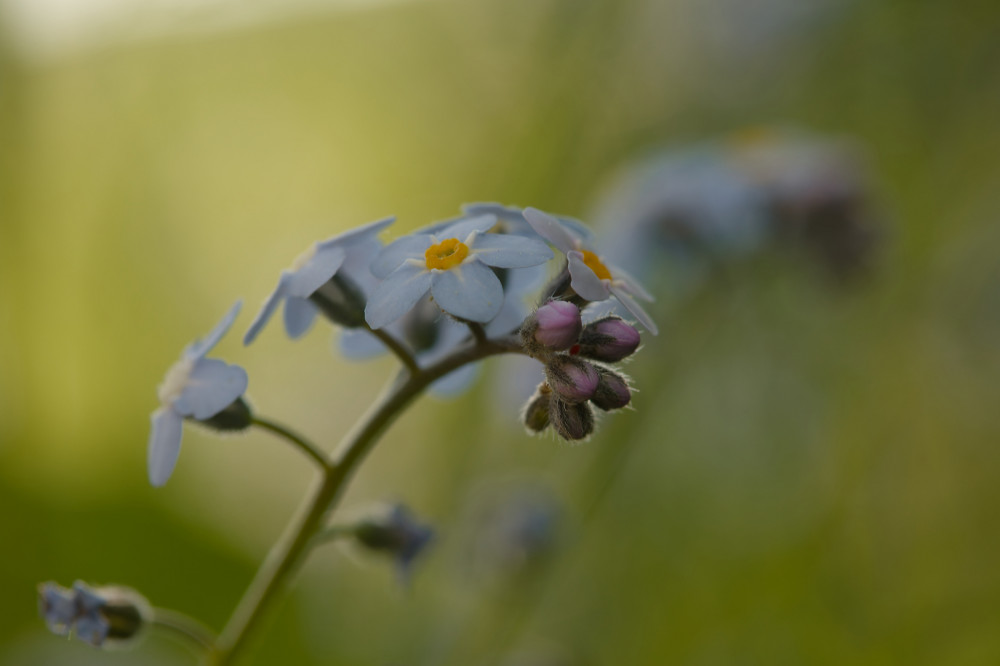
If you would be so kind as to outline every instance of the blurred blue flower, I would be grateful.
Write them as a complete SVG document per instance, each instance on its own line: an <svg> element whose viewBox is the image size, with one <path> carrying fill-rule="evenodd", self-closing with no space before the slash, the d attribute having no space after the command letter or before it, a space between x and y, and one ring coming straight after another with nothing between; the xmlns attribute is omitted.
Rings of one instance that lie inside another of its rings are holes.
<svg viewBox="0 0 1000 666"><path fill-rule="evenodd" d="M280 303L284 301L284 321L286 332L291 339L300 338L311 326L319 309L310 299L320 288L332 279L345 264L355 249L371 242L378 233L394 222L393 216L360 227L315 244L295 260L290 268L282 271L277 286L265 301L244 337L244 345L249 345L269 320Z"/></svg>
<svg viewBox="0 0 1000 666"><path fill-rule="evenodd" d="M80 640L96 647L103 647L124 642L136 638L150 621L152 610L147 600L134 590L119 586L92 587L81 581L76 581L71 589L64 588L53 582L44 583L38 586L40 612L50 631L61 636L68 636L71 632Z"/></svg>
<svg viewBox="0 0 1000 666"><path fill-rule="evenodd" d="M491 321L500 313L504 299L503 284L490 267L505 269L540 265L553 257L545 243L523 236L486 233L497 223L493 214L459 221L443 227L435 234L419 233L401 238L384 248L371 265L372 274L384 279L375 289L366 307L365 316L370 327L381 328L404 316L429 291L440 308L453 316L470 321L484 323Z"/></svg>
<svg viewBox="0 0 1000 666"><path fill-rule="evenodd" d="M573 290L583 299L593 302L606 300L612 296L636 318L645 328L655 335L659 331L651 318L633 297L638 297L647 300L653 300L652 296L621 268L607 263L587 247L587 239L576 233L573 228L556 218L535 208L525 208L523 215L535 231L566 255Z"/></svg>
<svg viewBox="0 0 1000 666"><path fill-rule="evenodd" d="M387 554L394 559L399 577L404 583L408 580L410 571L415 560L428 546L434 535L433 529L417 522L410 510L404 504L396 503L382 506L376 513L380 514L359 523L354 529L354 537L361 545L370 550Z"/></svg>
<svg viewBox="0 0 1000 666"><path fill-rule="evenodd" d="M75 593L52 582L48 582L39 585L38 589L39 599L39 613L45 621L49 630L56 635L65 636L69 634L76 619L77 614L76 599Z"/></svg>
<svg viewBox="0 0 1000 666"><path fill-rule="evenodd" d="M242 302L238 301L212 331L203 339L194 342L185 349L180 360L171 367L157 393L162 406L151 415L152 429L148 446L148 473L152 486L162 486L169 478L176 464L181 444L183 419L189 417L198 420L207 420L221 412L242 396L248 386L248 377L244 368L214 359L206 359L206 355L228 331L240 310Z"/></svg>

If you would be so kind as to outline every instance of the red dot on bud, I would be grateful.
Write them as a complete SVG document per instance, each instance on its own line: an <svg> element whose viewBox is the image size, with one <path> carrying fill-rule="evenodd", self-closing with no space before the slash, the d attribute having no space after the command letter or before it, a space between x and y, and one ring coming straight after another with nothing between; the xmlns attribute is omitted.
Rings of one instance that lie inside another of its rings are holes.
<svg viewBox="0 0 1000 666"><path fill-rule="evenodd" d="M581 346L579 343L572 345L569 350L568 349L570 355L576 355L580 352Z"/></svg>

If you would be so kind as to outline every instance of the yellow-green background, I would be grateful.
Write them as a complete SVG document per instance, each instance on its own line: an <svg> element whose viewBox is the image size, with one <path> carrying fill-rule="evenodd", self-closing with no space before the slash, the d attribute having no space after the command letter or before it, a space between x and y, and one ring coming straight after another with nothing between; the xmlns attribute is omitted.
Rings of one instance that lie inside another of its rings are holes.
<svg viewBox="0 0 1000 666"><path fill-rule="evenodd" d="M310 482L309 464L281 443L259 434L220 440L188 426L178 470L165 489L150 489L145 476L145 441L157 383L187 342L207 331L238 296L246 299L240 334L283 266L315 239L391 213L399 216L397 232L454 214L463 201L494 200L585 216L603 179L620 163L651 148L775 122L855 137L865 146L889 231L873 279L848 292L832 290L795 262L758 263L660 316L663 330L630 368L639 388L634 411L607 419L597 436L579 447L524 436L491 385L496 369L458 403L421 402L388 435L353 485L345 506L402 498L441 529L409 592L399 591L385 562L368 563L332 547L315 555L259 643L253 664L497 665L518 649L556 650L571 664L1000 664L1000 13L993 2L936 3L895 0L832 3L808 21L783 13L768 31L759 20L780 3L608 0L490 2L424 2L92 50L47 61L27 61L8 48L0 56L0 664L194 663L184 650L155 636L133 653L103 653L47 635L35 611L34 585L40 580L120 582L219 627ZM274 325L248 350L232 335L216 354L248 368L253 405L332 446L393 370L389 359L353 366L330 353L330 330L324 323L293 344ZM513 478L540 479L566 502L564 545L541 574L500 586L476 584L464 570L466 509L483 487Z"/></svg>

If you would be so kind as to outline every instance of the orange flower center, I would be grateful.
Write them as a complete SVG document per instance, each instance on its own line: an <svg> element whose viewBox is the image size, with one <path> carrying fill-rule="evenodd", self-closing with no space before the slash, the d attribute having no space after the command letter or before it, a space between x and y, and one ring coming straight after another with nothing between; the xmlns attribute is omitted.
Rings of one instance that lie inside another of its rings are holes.
<svg viewBox="0 0 1000 666"><path fill-rule="evenodd" d="M455 238L450 238L429 247L425 252L425 258L427 269L433 269L448 270L460 264L468 256L469 248L463 243Z"/></svg>
<svg viewBox="0 0 1000 666"><path fill-rule="evenodd" d="M610 272L597 255L590 251L586 250L582 250L585 265L591 269L596 274L598 278L603 280L606 279L611 280L612 276Z"/></svg>

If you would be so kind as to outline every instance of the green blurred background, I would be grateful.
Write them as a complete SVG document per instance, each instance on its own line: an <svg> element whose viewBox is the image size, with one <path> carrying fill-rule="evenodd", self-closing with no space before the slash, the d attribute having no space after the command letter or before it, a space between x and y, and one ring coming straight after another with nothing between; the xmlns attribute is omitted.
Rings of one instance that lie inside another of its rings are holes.
<svg viewBox="0 0 1000 666"><path fill-rule="evenodd" d="M453 402L423 401L391 430L352 486L344 507L401 498L440 530L409 591L397 588L388 564L333 547L315 554L248 662L259 664L590 666L600 664L995 664L1000 662L1000 9L992 2L712 0L498 0L487 2L415 2L310 13L211 32L193 23L153 39L113 39L39 59L17 48L11 23L0 50L0 664L196 663L182 647L154 635L134 652L107 653L49 636L36 613L34 585L42 580L119 582L219 628L312 478L307 461L264 434L220 440L189 426L178 470L166 488L153 490L146 483L145 448L157 385L186 342L206 332L237 297L252 311L293 257L314 240L392 213L400 216L395 233L455 214L461 201L502 201L584 217L613 169L651 149L762 124L785 123L855 138L865 149L888 232L873 275L850 290L834 289L792 262L757 263L657 314L663 329L629 368L639 389L633 412L608 418L593 440L575 447L521 433L494 362L472 392ZM333 355L325 323L294 344L274 324L248 349L233 335L218 346L218 356L247 367L256 408L332 446L394 369L390 359L352 365ZM561 505L558 534L545 558L530 567L486 576L469 564L479 501L523 484L545 488Z"/></svg>

